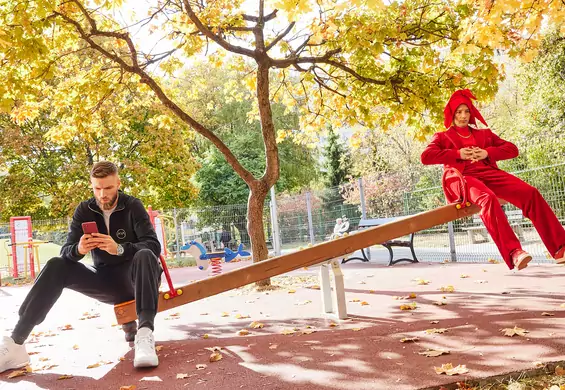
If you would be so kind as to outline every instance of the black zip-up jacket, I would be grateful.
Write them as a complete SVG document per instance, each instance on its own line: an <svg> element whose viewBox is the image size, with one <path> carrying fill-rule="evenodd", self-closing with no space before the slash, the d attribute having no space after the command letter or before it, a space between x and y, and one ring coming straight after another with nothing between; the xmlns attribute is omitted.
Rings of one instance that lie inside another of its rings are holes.
<svg viewBox="0 0 565 390"><path fill-rule="evenodd" d="M112 255L105 251L97 248L90 252L92 256L95 267L100 267L117 264L131 260L136 252L142 249L150 249L158 258L161 251L161 246L147 212L139 199L125 194L120 191L116 208L110 216L109 226L110 234L107 230L103 213L98 206L94 198L81 202L75 210L66 242L61 249L61 257L74 261L80 261L84 256L78 253L78 247L80 239L83 234L81 223L95 221L99 232L103 234L109 234L115 242L123 246L124 252L123 256Z"/></svg>

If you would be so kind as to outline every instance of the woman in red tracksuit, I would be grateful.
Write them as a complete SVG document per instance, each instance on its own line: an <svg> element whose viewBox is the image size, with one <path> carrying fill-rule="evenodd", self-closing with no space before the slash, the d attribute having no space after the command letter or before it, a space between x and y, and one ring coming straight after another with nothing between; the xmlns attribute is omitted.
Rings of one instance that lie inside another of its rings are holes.
<svg viewBox="0 0 565 390"><path fill-rule="evenodd" d="M424 165L443 164L446 173L443 185L446 198L449 203L460 201L465 198L462 191L467 191L467 200L481 207L481 217L487 230L498 248L504 260L510 269L516 268L520 270L526 267L533 257L524 251L509 223L498 199L503 199L521 209L525 217L531 220L550 254L560 263L565 263L565 230L550 207L537 189L518 178L498 168L497 161L514 158L519 154L517 147L513 144L500 138L489 129L476 129L476 119L488 126L478 110L473 105L471 99L476 99L468 89L456 91L451 97L444 111L444 123L447 131L436 133L422 154L420 159ZM463 176L466 187L459 177Z"/></svg>

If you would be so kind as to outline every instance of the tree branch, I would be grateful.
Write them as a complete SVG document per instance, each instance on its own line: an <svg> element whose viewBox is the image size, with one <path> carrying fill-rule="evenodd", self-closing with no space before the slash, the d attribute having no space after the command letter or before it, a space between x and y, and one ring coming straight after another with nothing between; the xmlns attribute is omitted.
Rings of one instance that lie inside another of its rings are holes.
<svg viewBox="0 0 565 390"><path fill-rule="evenodd" d="M253 58L255 58L255 51L239 46L231 44L221 37L215 34L207 27L201 21L194 12L188 0L183 0L184 5L188 16L195 25L199 31L200 31L207 37L219 45L226 50Z"/></svg>
<svg viewBox="0 0 565 390"><path fill-rule="evenodd" d="M268 51L272 48L281 40L291 31L295 24L294 20L293 22L289 24L289 25L282 33L275 37L275 39L269 44L267 46L265 50Z"/></svg>
<svg viewBox="0 0 565 390"><path fill-rule="evenodd" d="M279 11L275 9L274 11L267 15L263 17L263 22L268 22L276 18L278 12ZM259 21L259 17L251 15L243 14L242 16L243 20L258 23Z"/></svg>
<svg viewBox="0 0 565 390"><path fill-rule="evenodd" d="M133 44L128 33L121 33L105 32L97 30L87 33L77 21L62 13L56 12L55 14L63 19L68 23L74 26L81 38L89 44L92 48L119 65L123 70L140 76L140 82L148 85L153 91L162 104L174 113L176 116L189 125L197 132L212 142L225 157L227 162L242 179L249 185L255 181L254 176L249 171L244 168L231 151L216 135L193 118L172 101L154 79L143 70L136 61L132 66L128 64L116 54L111 53L93 41L92 36L104 36L113 37L126 40L131 51ZM131 53L132 57L135 54Z"/></svg>

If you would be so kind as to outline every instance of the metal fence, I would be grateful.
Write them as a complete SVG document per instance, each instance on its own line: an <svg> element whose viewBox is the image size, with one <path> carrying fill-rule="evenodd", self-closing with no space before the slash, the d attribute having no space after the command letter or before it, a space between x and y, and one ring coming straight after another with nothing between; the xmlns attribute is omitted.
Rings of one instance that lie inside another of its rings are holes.
<svg viewBox="0 0 565 390"><path fill-rule="evenodd" d="M441 171L437 170L437 186L416 190L408 191L403 177L392 175L377 178L368 177L354 181L344 186L306 191L298 195L280 195L276 197L277 223L273 224L275 208L272 201L265 206L263 218L268 245L272 250L284 253L295 250L310 243L318 243L329 239L338 218L346 218L349 222L349 231L355 230L361 218L373 218L410 215L444 205L445 201L439 181ZM243 243L246 248L251 247L246 227L246 205L227 205L221 206L165 210L161 211L166 233L167 247L170 253L178 253L179 246L193 239L200 239L211 250ZM497 248L485 231L481 221L476 216L462 219L416 233L414 244L417 257L422 261L440 262L445 260L483 263L493 259L501 261ZM563 224L565 220L565 164L557 164L513 173L539 189ZM504 205L505 210L514 218L511 222L520 237L524 247L534 256L534 261L549 262L550 257L530 221L521 217L521 213L513 214L514 206ZM68 219L33 221L34 238L62 245L66 237ZM388 263L388 251L380 246L371 247L371 261ZM4 244L5 256L0 256L0 270L6 270L10 250ZM0 225L0 240L8 241L9 224ZM395 254L402 257L410 255L407 248L395 248Z"/></svg>

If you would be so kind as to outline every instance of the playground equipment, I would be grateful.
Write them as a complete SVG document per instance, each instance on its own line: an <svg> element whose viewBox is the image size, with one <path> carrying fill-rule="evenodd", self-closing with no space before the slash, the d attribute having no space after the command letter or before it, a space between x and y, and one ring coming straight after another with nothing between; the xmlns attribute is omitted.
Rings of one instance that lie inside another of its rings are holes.
<svg viewBox="0 0 565 390"><path fill-rule="evenodd" d="M162 294L159 298L158 311L164 311L261 280L289 272L298 269L322 263L330 263L335 274L337 272L336 282L343 284L343 279L340 275L339 263L334 260L361 249L365 248L419 231L427 229L478 213L481 209L476 205L467 206L465 198L462 203L451 204L375 227L366 229L355 234L342 237L307 248L303 250L272 258L202 280L193 283L182 287L184 294L173 299L165 300ZM123 324L136 319L135 301L131 301L116 305L114 308L118 324ZM336 299L338 307L338 315L342 316L346 315L345 300ZM322 278L322 300L330 295L328 283ZM343 286L335 285L335 294L338 299L339 294L343 294ZM326 313L329 307L325 307Z"/></svg>
<svg viewBox="0 0 565 390"><path fill-rule="evenodd" d="M163 217L158 211L154 211L151 206L148 206L147 212L148 212L152 225L153 225L157 235L157 237L161 245L161 255L168 258L167 242L164 223L163 222Z"/></svg>
<svg viewBox="0 0 565 390"><path fill-rule="evenodd" d="M158 239L161 245L161 253L159 257L160 262L169 288L168 292L161 293L162 299L167 300L179 296L183 294L183 288L175 289L175 288L172 282L168 268L166 264L165 257L167 255L166 242L167 244L165 233L164 226L161 219L159 211L154 211L151 206L148 206L148 212L150 220L156 231Z"/></svg>
<svg viewBox="0 0 565 390"><path fill-rule="evenodd" d="M32 224L31 217L28 216L10 217L10 225L9 243L4 241L5 248L8 255L11 259L7 264L13 278L17 279L22 277L35 279L36 273L40 273L40 266L39 245L47 243L51 241L34 240L32 236Z"/></svg>
<svg viewBox="0 0 565 390"><path fill-rule="evenodd" d="M39 251L39 246L42 244L50 243L51 241L34 240L30 238L27 242L19 242L7 244L8 247L16 248L16 252L18 247L22 247L24 252L23 259L29 259L29 272L31 279L35 279L36 275L36 271L35 268L37 268L37 274L41 271ZM25 278L28 278L28 262L24 260L24 268L23 273ZM14 278L21 277L21 273L14 269L15 272L13 272Z"/></svg>
<svg viewBox="0 0 565 390"><path fill-rule="evenodd" d="M206 270L210 264L212 271L212 275L218 275L222 273L221 264L221 259L224 258L226 262L230 262L238 256L246 257L251 255L249 252L243 250L243 244L239 245L237 252L235 252L226 247L223 252L215 252L207 253L206 248L199 242L194 240L184 245L179 249L182 251L187 251L196 260L197 266L200 270Z"/></svg>

